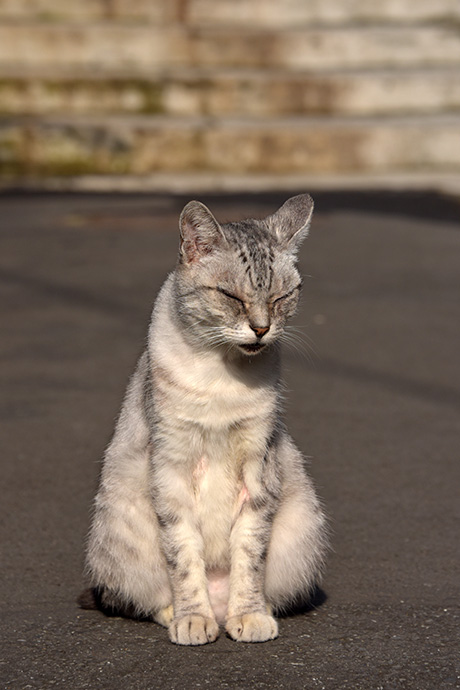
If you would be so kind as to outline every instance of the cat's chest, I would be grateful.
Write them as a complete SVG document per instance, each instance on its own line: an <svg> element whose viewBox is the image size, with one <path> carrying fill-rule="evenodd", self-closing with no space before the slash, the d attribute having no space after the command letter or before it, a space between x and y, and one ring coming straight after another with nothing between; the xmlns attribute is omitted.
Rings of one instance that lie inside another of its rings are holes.
<svg viewBox="0 0 460 690"><path fill-rule="evenodd" d="M194 467L192 484L193 488L195 512L200 531L203 538L204 557L207 564L224 567L228 565L229 555L229 538L233 524L250 496L243 478L237 466L210 458L206 455L202 455Z"/></svg>
<svg viewBox="0 0 460 690"><path fill-rule="evenodd" d="M197 423L205 427L220 428L235 425L248 417L269 415L272 411L275 403L275 393L273 388L261 377L259 382L254 382L254 378L230 371L217 360L200 360L190 358L179 362L170 360L155 369L155 387L157 391L157 399L161 409L166 413L181 421ZM268 383L271 375L267 371Z"/></svg>

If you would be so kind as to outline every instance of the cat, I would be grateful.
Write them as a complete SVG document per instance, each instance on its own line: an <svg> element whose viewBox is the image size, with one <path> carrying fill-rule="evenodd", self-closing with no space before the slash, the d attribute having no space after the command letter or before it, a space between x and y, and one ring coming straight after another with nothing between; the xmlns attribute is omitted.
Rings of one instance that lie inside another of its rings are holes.
<svg viewBox="0 0 460 690"><path fill-rule="evenodd" d="M313 199L306 194L290 198L276 213L264 219L219 224L209 209L197 200L187 203L180 216L180 249L176 269L168 276L155 302L146 348L129 383L115 431L105 455L88 543L87 568L95 598L104 611L147 617L168 628L170 641L182 645L199 645L215 641L222 625L234 641L263 642L279 635L275 615L300 598L306 598L321 574L327 540L324 515L304 466L304 460L286 430L281 416L280 347L287 319L295 312L302 283L296 264L297 251L308 230L313 210Z"/></svg>

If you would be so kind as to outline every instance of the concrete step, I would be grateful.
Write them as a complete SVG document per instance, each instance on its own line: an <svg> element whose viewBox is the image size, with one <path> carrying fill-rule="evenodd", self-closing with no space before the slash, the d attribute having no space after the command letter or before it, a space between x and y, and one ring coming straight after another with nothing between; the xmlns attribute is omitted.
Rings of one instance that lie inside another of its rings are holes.
<svg viewBox="0 0 460 690"><path fill-rule="evenodd" d="M0 0L0 18L32 18L42 21L54 22L64 19L81 21L107 18L120 21L147 21L158 22L181 21L193 26L211 25L268 26L276 28L324 23L377 22L418 22L451 20L460 16L460 8L458 0L389 0L374 2L367 0L281 0L273 3L260 0L155 0L80 0L73 2L59 0Z"/></svg>
<svg viewBox="0 0 460 690"><path fill-rule="evenodd" d="M169 26L167 31L160 27L146 25L142 26L125 26L106 22L86 24L70 23L44 23L23 22L19 23L0 25L0 70L4 67L36 70L40 66L52 69L57 66L64 70L69 67L80 70L82 75L120 69L148 71L162 69L166 66L182 65L187 62L189 52L186 33L179 27Z"/></svg>
<svg viewBox="0 0 460 690"><path fill-rule="evenodd" d="M417 0L380 0L376 3L365 0L286 0L271 3L259 0L194 0L188 4L187 18L190 23L203 26L212 25L268 26L277 28L302 25L309 26L313 24L346 24L359 22L368 23L395 22L402 23L451 20L460 18L460 5L457 0Z"/></svg>
<svg viewBox="0 0 460 690"><path fill-rule="evenodd" d="M178 25L160 26L128 26L104 22L85 25L73 24L29 24L24 22L0 26L0 67L51 68L56 65L77 68L88 73L111 70L136 70L145 75L176 67L287 69L292 70L344 69L454 65L460 65L460 34L455 26L364 27L352 26L345 28L278 30L231 29L225 28L188 30Z"/></svg>
<svg viewBox="0 0 460 690"><path fill-rule="evenodd" d="M69 175L57 177L47 176L27 175L20 178L0 178L0 190L20 190L66 192L152 193L182 194L189 198L199 194L225 192L278 192L285 190L288 196L308 190L361 190L393 190L397 193L418 190L425 192L429 190L460 198L460 173L422 172L351 173L333 174L266 174L262 173L240 174L192 171L183 173L154 173L138 175L89 174Z"/></svg>
<svg viewBox="0 0 460 690"><path fill-rule="evenodd" d="M380 115L397 116L401 114L416 113L427 114L460 110L460 68L445 68L417 70L409 69L336 72L317 72L303 73L256 71L231 72L198 76L192 75L186 78L173 78L165 82L162 97L164 111L176 115L197 115L273 117L301 115L354 115L367 116Z"/></svg>
<svg viewBox="0 0 460 690"><path fill-rule="evenodd" d="M152 0L78 0L74 2L67 0L0 0L0 20L22 19L53 23L61 21L84 22L105 19L130 23L148 22L157 23L162 23L174 21L181 21L183 17L183 0L168 0L164 2Z"/></svg>
<svg viewBox="0 0 460 690"><path fill-rule="evenodd" d="M0 71L0 114L91 113L132 113L169 114L175 116L195 116L208 115L224 117L233 116L272 117L299 115L377 115L396 116L409 113L432 114L460 110L460 69L450 67L424 70L409 69L339 72L295 73L254 70L248 71L175 70L164 77L140 78L136 75L99 75L83 78L76 72L63 73L58 71L38 72L24 76L21 70Z"/></svg>
<svg viewBox="0 0 460 690"><path fill-rule="evenodd" d="M347 174L460 173L460 116L388 119L376 118L287 118L274 121L237 119L173 118L131 116L127 117L82 118L25 118L22 122L15 118L2 118L0 122L0 174L10 179L24 175L46 176L92 174L134 174L206 172L220 174L309 175Z"/></svg>

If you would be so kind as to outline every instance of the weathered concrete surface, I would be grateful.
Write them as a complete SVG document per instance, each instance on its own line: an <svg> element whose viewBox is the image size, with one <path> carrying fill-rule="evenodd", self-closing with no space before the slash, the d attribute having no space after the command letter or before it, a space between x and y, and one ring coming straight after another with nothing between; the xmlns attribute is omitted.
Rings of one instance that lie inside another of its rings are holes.
<svg viewBox="0 0 460 690"><path fill-rule="evenodd" d="M392 118L390 123L386 118L340 118L298 117L269 120L240 119L178 118L139 116L82 117L51 116L46 119L11 118L0 121L0 174L4 180L17 180L29 176L37 178L91 174L136 175L170 172L185 173L196 172L244 174L250 173L284 175L296 174L323 175L358 173L367 174L416 173L460 173L460 115Z"/></svg>
<svg viewBox="0 0 460 690"><path fill-rule="evenodd" d="M2 328L1 350L2 490L0 531L3 554L0 687L12 690L56 688L120 690L203 688L324 688L328 690L445 690L458 687L458 520L460 369L458 354L460 259L459 203L431 194L318 194L315 220L300 263L306 276L303 307L296 321L315 345L311 360L291 351L285 354L289 427L311 463L311 470L330 517L333 545L317 610L281 621L279 640L255 646L234 643L223 636L213 645L194 649L171 646L164 630L152 624L105 618L101 613L80 611L74 602L82 583L83 544L102 451L109 437L128 376L141 349L153 296L176 258L178 212L186 199L168 196L1 196L0 260ZM280 195L202 197L221 219L266 215L288 196Z"/></svg>
<svg viewBox="0 0 460 690"><path fill-rule="evenodd" d="M69 21L85 22L112 19L130 22L137 20L162 23L179 19L184 0L170 0L166 3L149 0L80 0L76 3L62 2L62 0L0 0L0 18L7 20L32 19L42 22ZM452 12L452 0L442 0L444 11ZM433 15L433 11L427 8L422 14L424 16L426 11L429 17Z"/></svg>
<svg viewBox="0 0 460 690"><path fill-rule="evenodd" d="M282 31L248 27L244 30L232 27L190 29L180 24L158 25L105 22L88 24L70 23L24 23L0 23L0 67L13 67L19 64L25 68L48 67L78 67L90 72L133 68L144 72L179 67L288 69L292 70L341 69L396 67L409 67L459 65L460 38L456 26L353 26L286 29Z"/></svg>
<svg viewBox="0 0 460 690"><path fill-rule="evenodd" d="M139 114L179 116L258 117L308 116L317 115L328 116L431 115L460 112L460 70L454 66L450 68L381 70L356 70L348 72L299 73L259 70L220 70L214 74L208 70L175 70L174 75L136 74L97 73L82 75L77 71L46 70L24 73L24 69L4 70L0 85L0 111L1 115L91 114L100 113Z"/></svg>
<svg viewBox="0 0 460 690"><path fill-rule="evenodd" d="M312 0L286 0L276 3L262 2L258 0L221 0L217 3L212 0L170 0L166 3L149 0L81 0L77 3L64 3L60 0L0 0L0 18L6 19L31 18L46 22L63 20L82 21L108 19L123 21L147 20L155 22L186 21L192 25L249 25L259 24L264 26L287 27L302 23L313 24L318 23L325 24L341 22L359 22L380 21L384 22L441 21L447 16L454 21L460 14L460 10L456 0L438 0L435 4L430 0L420 0L416 3L411 0L382 0L378 3L370 3L366 0Z"/></svg>
<svg viewBox="0 0 460 690"><path fill-rule="evenodd" d="M386 23L399 22L403 23L440 21L446 16L453 20L460 16L460 9L456 0L440 0L435 4L429 0L421 0L415 4L412 0L382 0L377 3L364 0L311 0L307 3L303 0L285 0L275 3L264 2L260 0L220 0L218 4L211 0L190 0L186 3L188 21L202 25L214 25L219 24L249 26L256 24L278 27L289 27L301 24L311 25L316 23L324 25L342 23L365 23L379 22ZM56 0L41 0L41 2L56 2Z"/></svg>
<svg viewBox="0 0 460 690"><path fill-rule="evenodd" d="M346 176L352 172L367 175L432 173L432 177L460 171L460 45L458 0L423 1L385 0L376 4L360 0L286 0L276 3L265 0L171 0L83 0L77 3L63 3L58 0L0 0L0 178L19 181L25 176L43 177L98 175L130 175L201 172L208 173L299 175Z"/></svg>

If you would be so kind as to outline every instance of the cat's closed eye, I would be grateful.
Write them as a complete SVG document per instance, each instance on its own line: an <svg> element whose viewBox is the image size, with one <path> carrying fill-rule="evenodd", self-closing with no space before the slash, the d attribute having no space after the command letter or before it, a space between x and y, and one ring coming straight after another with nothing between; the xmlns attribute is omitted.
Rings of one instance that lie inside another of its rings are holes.
<svg viewBox="0 0 460 690"><path fill-rule="evenodd" d="M230 293L224 289L219 287L216 287L217 291L224 295L228 298L236 301L240 303L240 304L244 306L244 302L242 299L231 293Z"/></svg>
<svg viewBox="0 0 460 690"><path fill-rule="evenodd" d="M292 296L299 291L301 287L301 283L298 284L298 285L287 293L284 294L277 298L272 301L272 304L275 304Z"/></svg>

